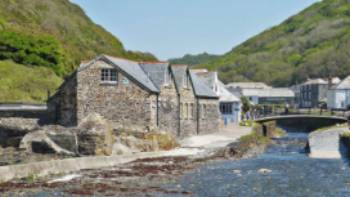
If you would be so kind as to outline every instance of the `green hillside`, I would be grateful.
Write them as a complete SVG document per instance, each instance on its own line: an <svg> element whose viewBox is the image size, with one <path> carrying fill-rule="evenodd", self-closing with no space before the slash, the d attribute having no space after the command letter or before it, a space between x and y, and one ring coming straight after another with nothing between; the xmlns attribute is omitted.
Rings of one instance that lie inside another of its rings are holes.
<svg viewBox="0 0 350 197"><path fill-rule="evenodd" d="M37 79L27 80L28 85L38 86L38 91L34 91L38 96L33 95L34 86L29 92L29 89L21 88L19 84L11 84L11 91L2 92L0 98L0 102L7 101L33 101L44 102L42 95L48 91L42 86L47 85L46 89L53 91L57 86L57 76L63 78L72 72L79 64L83 60L90 59L100 54L107 54L137 60L157 60L153 55L146 53L127 51L119 40L100 26L95 24L88 18L80 7L72 3L68 0L1 0L0 7L0 60L11 60L16 63L17 72L7 72L9 78L14 79L20 73L24 71L38 74L44 81L50 79L55 80L51 84L45 83L41 84ZM2 61L0 70L4 71L14 64L9 61ZM0 77L0 88L5 89L10 87L8 83L5 83ZM46 75L50 70L53 71L53 75ZM19 82L19 80L13 80L13 83Z"/></svg>
<svg viewBox="0 0 350 197"><path fill-rule="evenodd" d="M315 4L298 14L290 18L281 24L266 31L256 36L230 51L214 61L204 66L211 69L218 69L221 77L225 82L243 80L262 81L272 85L279 86L291 85L304 80L308 77L320 77L337 76L344 77L350 74L350 2L346 0L325 0Z"/></svg>
<svg viewBox="0 0 350 197"><path fill-rule="evenodd" d="M170 62L174 64L185 64L194 66L196 65L207 64L217 59L220 56L216 55L209 54L205 52L204 53L196 55L187 54L181 58L177 58L169 59L169 63Z"/></svg>
<svg viewBox="0 0 350 197"><path fill-rule="evenodd" d="M0 102L12 102L16 101L18 102L22 101L34 103L46 101L48 94L48 90L52 91L61 84L62 80L61 78L57 77L55 73L51 69L43 67L31 67L18 64L11 61L0 61Z"/></svg>

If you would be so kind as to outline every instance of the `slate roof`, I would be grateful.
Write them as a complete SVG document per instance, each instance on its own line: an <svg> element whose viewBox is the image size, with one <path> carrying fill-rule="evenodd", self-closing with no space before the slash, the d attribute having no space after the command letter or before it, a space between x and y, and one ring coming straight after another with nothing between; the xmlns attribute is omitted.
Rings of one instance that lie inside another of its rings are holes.
<svg viewBox="0 0 350 197"><path fill-rule="evenodd" d="M165 81L165 75L167 75L169 63L165 62L141 62L140 65L141 67L149 78L150 78L158 90L160 90L161 86L164 85Z"/></svg>
<svg viewBox="0 0 350 197"><path fill-rule="evenodd" d="M113 65L117 67L128 75L136 81L148 89L152 92L159 93L161 87L165 82L165 75L168 70L170 64L167 62L137 62L120 58L113 57L106 55L102 55L89 62L85 62L81 64L79 70L87 68L90 65L99 60L104 60ZM194 73L190 72L190 77L192 81L194 90L196 96L200 97L213 98L218 98L215 92L214 92L197 76ZM179 88L184 86L185 76L187 76L188 66L186 65L172 65L171 68L174 75L176 85Z"/></svg>
<svg viewBox="0 0 350 197"><path fill-rule="evenodd" d="M248 97L250 96L267 97L295 97L295 94L291 89L287 88L272 88L270 89L243 89L242 92L243 95Z"/></svg>
<svg viewBox="0 0 350 197"><path fill-rule="evenodd" d="M346 89L350 89L350 76L347 77L343 80L337 85L333 88L331 89L337 89L339 90L344 89L342 90Z"/></svg>
<svg viewBox="0 0 350 197"><path fill-rule="evenodd" d="M228 87L233 88L248 89L265 89L272 88L264 83L260 82L232 82L234 83L230 83L225 86Z"/></svg>
<svg viewBox="0 0 350 197"><path fill-rule="evenodd" d="M172 65L171 68L174 75L175 81L177 88L180 88L184 86L184 77L186 76L187 70L188 67L185 65Z"/></svg>
<svg viewBox="0 0 350 197"><path fill-rule="evenodd" d="M225 85L217 78L217 74L216 72L212 72L197 70L192 70L202 81L214 91L214 87L216 86L217 87L217 91L216 94L221 102L240 102L240 99L236 96L226 89Z"/></svg>
<svg viewBox="0 0 350 197"><path fill-rule="evenodd" d="M79 70L84 69L95 62L99 60L105 60L110 63L117 67L121 70L125 72L130 77L146 88L152 92L159 93L159 90L153 83L142 68L138 62L133 61L120 58L113 57L106 55L102 55L87 63L81 64Z"/></svg>
<svg viewBox="0 0 350 197"><path fill-rule="evenodd" d="M190 76L192 80L193 85L195 94L199 97L214 98L218 98L218 97L214 91L204 82L197 76L194 72L190 71Z"/></svg>

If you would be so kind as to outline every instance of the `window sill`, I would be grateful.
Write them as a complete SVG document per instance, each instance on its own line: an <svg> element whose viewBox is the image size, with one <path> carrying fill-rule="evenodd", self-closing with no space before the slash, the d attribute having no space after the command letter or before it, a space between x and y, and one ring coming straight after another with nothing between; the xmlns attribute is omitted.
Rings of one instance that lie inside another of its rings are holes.
<svg viewBox="0 0 350 197"><path fill-rule="evenodd" d="M111 81L102 81L104 82L100 82L100 85L108 86L112 86L117 85L117 82Z"/></svg>

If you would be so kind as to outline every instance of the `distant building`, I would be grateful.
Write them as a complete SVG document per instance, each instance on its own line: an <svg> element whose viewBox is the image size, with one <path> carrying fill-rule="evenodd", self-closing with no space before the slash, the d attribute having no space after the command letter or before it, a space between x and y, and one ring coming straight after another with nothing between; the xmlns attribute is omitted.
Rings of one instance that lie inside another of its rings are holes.
<svg viewBox="0 0 350 197"><path fill-rule="evenodd" d="M227 89L234 94L240 97L244 96L244 97L248 98L251 103L255 105L258 104L293 104L295 99L295 95L293 91L291 89L287 88L274 88L263 83L247 82L240 82L238 83L231 83L226 85Z"/></svg>
<svg viewBox="0 0 350 197"><path fill-rule="evenodd" d="M224 124L235 123L239 123L241 120L241 103L240 98L236 96L226 89L225 85L218 79L218 75L217 72L210 72L203 70L192 70L192 72L196 74L205 83L214 91L219 98L221 117Z"/></svg>
<svg viewBox="0 0 350 197"><path fill-rule="evenodd" d="M331 87L328 92L327 97L327 106L329 109L338 110L346 110L350 108L350 76L349 76L346 78L338 84Z"/></svg>
<svg viewBox="0 0 350 197"><path fill-rule="evenodd" d="M329 88L334 85L338 84L341 80L338 78L334 78L330 81L319 78L317 79L310 79L308 80L304 83L300 84L299 89L299 97L298 99L300 108L315 108L319 107L320 103L327 103L327 93Z"/></svg>

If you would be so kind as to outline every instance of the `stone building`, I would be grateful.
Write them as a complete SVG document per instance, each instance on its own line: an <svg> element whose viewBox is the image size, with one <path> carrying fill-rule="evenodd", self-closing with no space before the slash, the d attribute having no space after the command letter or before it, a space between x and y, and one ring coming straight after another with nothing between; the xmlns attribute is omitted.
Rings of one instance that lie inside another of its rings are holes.
<svg viewBox="0 0 350 197"><path fill-rule="evenodd" d="M208 70L198 69L194 70L192 70L202 81L206 83L219 98L220 110L221 114L221 118L223 125L227 125L233 123L233 124L237 124L240 122L241 118L241 109L242 105L239 97L236 96L226 89L225 85L219 80L217 72L209 72Z"/></svg>
<svg viewBox="0 0 350 197"><path fill-rule="evenodd" d="M170 132L177 136L184 136L207 132L214 132L218 131L219 112L213 108L218 109L218 99L215 94L208 88L203 90L203 83L198 79L193 77L186 66L172 66L166 62L136 62L104 55L102 55L89 62L84 63L64 82L55 95L49 99L48 106L52 120L57 123L66 126L75 126L79 124L84 117L91 113L97 113L101 115L112 122L114 128L118 128L145 131L153 129Z"/></svg>

